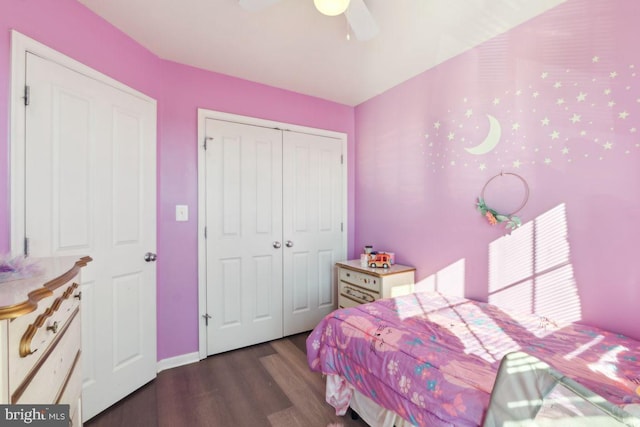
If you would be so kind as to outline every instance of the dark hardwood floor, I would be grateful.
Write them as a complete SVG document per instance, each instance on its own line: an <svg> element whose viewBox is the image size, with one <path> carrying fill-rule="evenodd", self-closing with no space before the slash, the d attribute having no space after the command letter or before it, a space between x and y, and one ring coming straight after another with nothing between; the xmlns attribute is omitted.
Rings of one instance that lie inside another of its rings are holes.
<svg viewBox="0 0 640 427"><path fill-rule="evenodd" d="M362 427L367 425L361 420L352 420L350 415L337 417L333 408L324 401L324 380L320 374L310 371L306 362L305 341L308 334L306 333L209 357L199 362L160 372L156 379L85 423L86 427L182 427L246 427L324 427L331 422L348 427Z"/></svg>

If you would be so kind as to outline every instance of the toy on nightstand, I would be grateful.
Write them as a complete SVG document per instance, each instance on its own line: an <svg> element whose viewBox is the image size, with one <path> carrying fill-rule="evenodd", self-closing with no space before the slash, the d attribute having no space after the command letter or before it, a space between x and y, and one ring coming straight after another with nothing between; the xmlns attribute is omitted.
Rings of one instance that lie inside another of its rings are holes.
<svg viewBox="0 0 640 427"><path fill-rule="evenodd" d="M361 267L380 268L388 268L395 263L395 254L391 252L373 251L373 247L370 245L364 246L364 252L360 256L360 261Z"/></svg>
<svg viewBox="0 0 640 427"><path fill-rule="evenodd" d="M391 255L386 253L373 253L369 255L368 266L374 268L380 267L385 268L389 268L391 264Z"/></svg>

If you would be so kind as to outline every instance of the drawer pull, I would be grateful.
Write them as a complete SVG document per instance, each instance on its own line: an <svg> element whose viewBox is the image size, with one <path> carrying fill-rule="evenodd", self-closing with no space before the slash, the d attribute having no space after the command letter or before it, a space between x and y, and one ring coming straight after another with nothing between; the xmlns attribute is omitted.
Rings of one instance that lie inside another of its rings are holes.
<svg viewBox="0 0 640 427"><path fill-rule="evenodd" d="M31 350L31 343L38 330L44 325L46 320L54 314L60 307L65 299L69 299L74 291L80 285L74 283L68 287L63 294L54 301L51 306L47 308L44 312L37 317L34 322L28 326L21 339L19 349L19 353L20 357L25 357L34 353L37 350ZM51 330L56 335L58 328L58 323L56 320L52 326L47 326L45 330Z"/></svg>
<svg viewBox="0 0 640 427"><path fill-rule="evenodd" d="M59 327L59 323L56 321L52 324L54 325L48 326L47 325L46 330L52 331L54 334L57 333Z"/></svg>
<svg viewBox="0 0 640 427"><path fill-rule="evenodd" d="M35 350L30 350L25 356L31 355L38 351L38 349L33 349Z"/></svg>

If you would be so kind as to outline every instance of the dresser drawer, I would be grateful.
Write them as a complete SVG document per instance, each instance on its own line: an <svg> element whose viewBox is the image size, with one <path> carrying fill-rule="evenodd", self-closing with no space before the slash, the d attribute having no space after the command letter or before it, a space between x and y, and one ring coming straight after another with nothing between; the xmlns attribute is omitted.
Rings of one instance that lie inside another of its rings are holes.
<svg viewBox="0 0 640 427"><path fill-rule="evenodd" d="M339 281L349 283L356 286L370 290L376 293L380 293L380 285L381 279L378 277L354 271L349 269L339 268Z"/></svg>
<svg viewBox="0 0 640 427"><path fill-rule="evenodd" d="M81 404L82 394L81 333L80 270L93 259L89 257L68 257L33 258L33 262L38 266L29 276L11 281L10 286L0 286L0 373L0 404L6 405L15 404L69 404L69 416L73 426L82 425Z"/></svg>
<svg viewBox="0 0 640 427"><path fill-rule="evenodd" d="M10 390L12 394L18 385L22 383L25 377L33 367L41 358L46 357L51 345L68 326L73 317L78 313L80 303L79 299L73 296L79 294L79 287L77 282L72 281L67 284L56 289L53 295L44 299L39 302L38 310L13 320L9 325L9 360L12 367L9 376Z"/></svg>
<svg viewBox="0 0 640 427"><path fill-rule="evenodd" d="M11 403L16 404L55 402L59 400L78 360L80 349L80 315L75 315L71 323L54 344L51 350L38 363L35 370L25 377L24 381L12 392Z"/></svg>
<svg viewBox="0 0 640 427"><path fill-rule="evenodd" d="M71 420L71 427L81 425L78 420L81 418L80 411L80 402L82 390L82 370L80 353L78 353L75 361L67 378L62 392L56 403L59 404L70 404L69 416Z"/></svg>

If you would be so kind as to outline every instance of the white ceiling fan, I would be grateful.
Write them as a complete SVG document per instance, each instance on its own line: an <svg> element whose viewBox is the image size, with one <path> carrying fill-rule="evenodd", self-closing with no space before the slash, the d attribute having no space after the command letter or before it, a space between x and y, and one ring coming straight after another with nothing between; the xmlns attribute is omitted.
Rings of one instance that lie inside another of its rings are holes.
<svg viewBox="0 0 640 427"><path fill-rule="evenodd" d="M378 34L379 28L377 24L363 0L314 0L315 7L322 13L329 16L334 16L344 14L350 27L357 40L363 41L370 40ZM239 0L240 6L246 10L251 11L259 11L281 0Z"/></svg>

